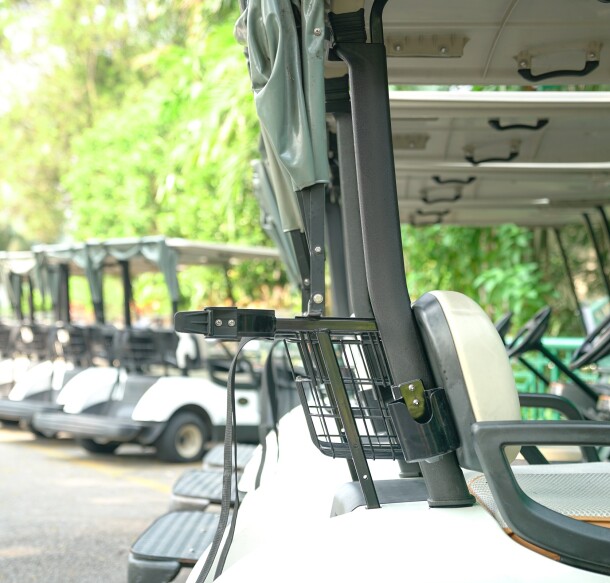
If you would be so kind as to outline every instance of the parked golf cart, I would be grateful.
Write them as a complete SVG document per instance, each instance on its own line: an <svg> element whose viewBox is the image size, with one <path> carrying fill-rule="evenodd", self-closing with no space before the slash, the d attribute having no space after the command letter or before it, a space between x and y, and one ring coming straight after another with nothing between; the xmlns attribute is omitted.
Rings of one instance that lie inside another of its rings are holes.
<svg viewBox="0 0 610 583"><path fill-rule="evenodd" d="M171 314L176 310L180 296L177 274L178 267L191 265L227 267L240 261L275 259L278 253L272 249L240 247L155 237L137 239L120 239L89 244L91 259L106 272L118 269L122 280L124 327L115 334L111 349L118 372L116 383L86 392L75 386L65 388L60 399L64 411L43 413L35 416L33 423L37 430L46 434L66 434L77 438L84 448L93 453L113 453L123 442L155 446L158 457L165 460L182 462L200 459L208 442L218 436L225 424L225 384L228 365L233 357L223 345L200 344L188 335L177 336L172 328L138 327L132 320L132 275L158 270L163 274L170 300ZM240 362L238 422L238 434L245 441L256 441L258 437L258 376L245 356ZM101 280L95 283L101 291Z"/></svg>
<svg viewBox="0 0 610 583"><path fill-rule="evenodd" d="M34 287L32 275L35 267L35 261L33 255L28 251L21 252L0 252L0 306L2 310L0 322L0 395L6 396L15 383L35 362L30 360L25 354L21 354L20 350L25 348L21 343L20 327L24 322L32 319L34 312ZM27 292L26 308L23 305L25 293Z"/></svg>
<svg viewBox="0 0 610 583"><path fill-rule="evenodd" d="M18 362L21 373L15 374L15 381L6 398L0 399L0 420L18 422L29 428L34 412L57 408L56 397L64 384L86 366L86 348L84 340L78 345L75 332L71 348L61 352L70 326L65 298L67 293L67 270L61 274L48 272L40 260L40 253L27 252L7 255L3 264L6 270L5 279L8 285L10 301L18 323L9 326L10 330L13 370ZM43 313L45 296L49 299L53 314L53 319ZM27 309L21 305L27 297ZM35 291L39 295L35 301ZM63 342L58 341L58 334Z"/></svg>
<svg viewBox="0 0 610 583"><path fill-rule="evenodd" d="M519 404L505 348L490 321L474 301L454 292L428 292L411 305L405 279L399 222L410 218L399 213L387 83L533 83L558 76L560 83L578 83L584 74L595 83L609 82L610 73L601 51L610 39L610 13L602 2L485 3L387 2L385 32L381 18L386 2L314 2L287 10L279 3L250 0L236 30L247 43L250 72L267 152L290 178L293 196L302 212L311 263L311 294L305 318L281 319L268 312L218 308L176 316L176 329L220 339L254 337L283 339L306 370L297 378L302 408L284 417L279 428L279 458L233 513L228 530L230 486L225 489L217 533L188 580L232 581L391 580L406 576L432 581L601 581L610 571L610 531L598 525L610 519L607 496L610 480L607 463L509 466L521 445L610 445L609 424L589 421L521 422ZM361 256L350 247L346 260L350 292L358 290L365 302L350 306L353 318L324 318L325 285L313 268L316 256L324 254L324 210L328 178L326 112L336 121L340 170L352 176L351 188L342 180L341 201L357 219L343 224L362 239ZM546 212L536 212L536 203L524 195L515 206L525 224L559 224L608 201L595 184L550 201ZM476 197L461 217L505 222L510 204L476 211ZM596 157L586 170L601 179L608 166ZM560 191L566 174L556 164L548 178ZM579 135L575 156L596 136ZM468 168L486 163L476 148ZM324 75L334 80L332 92L324 93ZM349 67L349 89L339 81L346 71ZM431 216L444 221L454 209ZM230 330L224 323L229 319L240 324ZM570 160L558 160L569 169ZM361 286L350 285L359 276Z"/></svg>

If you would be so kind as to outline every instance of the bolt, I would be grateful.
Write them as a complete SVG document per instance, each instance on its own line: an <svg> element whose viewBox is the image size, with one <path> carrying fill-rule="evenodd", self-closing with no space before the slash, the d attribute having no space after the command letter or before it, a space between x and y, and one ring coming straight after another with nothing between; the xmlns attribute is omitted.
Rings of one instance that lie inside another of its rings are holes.
<svg viewBox="0 0 610 583"><path fill-rule="evenodd" d="M592 60L596 59L597 56L596 53L592 52L589 52L588 55L588 59Z"/></svg>
<svg viewBox="0 0 610 583"><path fill-rule="evenodd" d="M218 327L222 326L223 323L221 319L216 319L215 321L215 325Z"/></svg>
<svg viewBox="0 0 610 583"><path fill-rule="evenodd" d="M195 552L195 548L190 548L189 551L190 553L194 553Z"/></svg>
<svg viewBox="0 0 610 583"><path fill-rule="evenodd" d="M395 52L400 52L402 50L402 46L400 44L396 44L394 47Z"/></svg>
<svg viewBox="0 0 610 583"><path fill-rule="evenodd" d="M324 300L324 296L321 294L318 293L313 295L313 302L316 304L322 304Z"/></svg>
<svg viewBox="0 0 610 583"><path fill-rule="evenodd" d="M367 478L368 480L368 476L369 475L365 474L361 477L364 477L362 478L366 480Z"/></svg>
<svg viewBox="0 0 610 583"><path fill-rule="evenodd" d="M408 387L409 391L415 391L415 385L411 384L409 384Z"/></svg>
<svg viewBox="0 0 610 583"><path fill-rule="evenodd" d="M303 283L305 287L309 287L310 283L310 279L306 278L303 281Z"/></svg>
<svg viewBox="0 0 610 583"><path fill-rule="evenodd" d="M314 252L317 254L321 254L322 252L322 248L321 246L317 246L314 248Z"/></svg>
<svg viewBox="0 0 610 583"><path fill-rule="evenodd" d="M322 32L323 31L319 28L314 28L313 33L316 36L321 36Z"/></svg>
<svg viewBox="0 0 610 583"><path fill-rule="evenodd" d="M302 382L303 378L302 376L297 376L295 379L296 382Z"/></svg>
<svg viewBox="0 0 610 583"><path fill-rule="evenodd" d="M418 406L420 403L421 402L417 399L413 399L412 405L413 404L414 406Z"/></svg>
<svg viewBox="0 0 610 583"><path fill-rule="evenodd" d="M519 62L519 67L522 68L526 68L528 63L524 60L523 60Z"/></svg>
<svg viewBox="0 0 610 583"><path fill-rule="evenodd" d="M230 327L234 327L236 324L235 320L231 319L229 320L228 321L228 326Z"/></svg>
<svg viewBox="0 0 610 583"><path fill-rule="evenodd" d="M447 47L442 46L441 48L440 46L440 53L444 55L445 53L446 55L448 51Z"/></svg>

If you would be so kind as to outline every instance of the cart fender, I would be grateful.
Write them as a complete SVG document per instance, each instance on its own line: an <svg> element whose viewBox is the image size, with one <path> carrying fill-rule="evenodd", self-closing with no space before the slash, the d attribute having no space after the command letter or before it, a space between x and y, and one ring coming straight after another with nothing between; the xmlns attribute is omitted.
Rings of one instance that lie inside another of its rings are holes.
<svg viewBox="0 0 610 583"><path fill-rule="evenodd" d="M166 422L176 411L184 407L191 406L199 407L205 410L214 426L224 425L226 418L226 389L221 387L207 379L188 377L162 377L148 389L138 402L131 417L136 421ZM257 425L260 419L258 401L258 392L253 390L235 390L237 424L242 425Z"/></svg>
<svg viewBox="0 0 610 583"><path fill-rule="evenodd" d="M57 400L58 404L63 405L65 412L74 414L80 413L93 406L103 402L109 400L112 391L119 379L119 369L99 367L86 369L69 380L59 394Z"/></svg>
<svg viewBox="0 0 610 583"><path fill-rule="evenodd" d="M10 400L20 401L32 396L43 391L47 391L52 388L54 366L51 361L45 361L35 365L31 368L15 383L8 396Z"/></svg>

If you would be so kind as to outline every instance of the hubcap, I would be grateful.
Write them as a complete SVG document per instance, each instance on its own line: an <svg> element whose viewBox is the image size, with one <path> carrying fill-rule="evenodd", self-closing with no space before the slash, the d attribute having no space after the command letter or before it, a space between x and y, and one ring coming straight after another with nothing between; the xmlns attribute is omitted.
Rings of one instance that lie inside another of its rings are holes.
<svg viewBox="0 0 610 583"><path fill-rule="evenodd" d="M178 430L175 441L177 453L183 458L190 458L196 456L200 450L203 444L203 436L198 426L194 424L186 424Z"/></svg>

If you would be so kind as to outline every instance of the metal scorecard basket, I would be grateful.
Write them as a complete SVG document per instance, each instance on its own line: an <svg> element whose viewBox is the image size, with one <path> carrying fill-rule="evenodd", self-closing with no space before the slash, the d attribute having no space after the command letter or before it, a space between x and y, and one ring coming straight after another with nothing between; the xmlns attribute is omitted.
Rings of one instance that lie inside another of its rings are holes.
<svg viewBox="0 0 610 583"><path fill-rule="evenodd" d="M345 318L309 318L277 319L273 311L230 308L209 308L200 312L179 312L175 319L175 331L202 334L210 338L236 341L245 338L268 338L283 339L287 348L300 399L312 440L322 453L331 457L347 459L354 479L359 479L369 509L380 506L366 459L385 459L415 461L440 455L457 447L457 438L452 423L446 424L441 420L451 418L443 389L424 390L418 380L396 386L393 382L380 335L374 320ZM419 420L413 413L413 404L427 411Z"/></svg>

